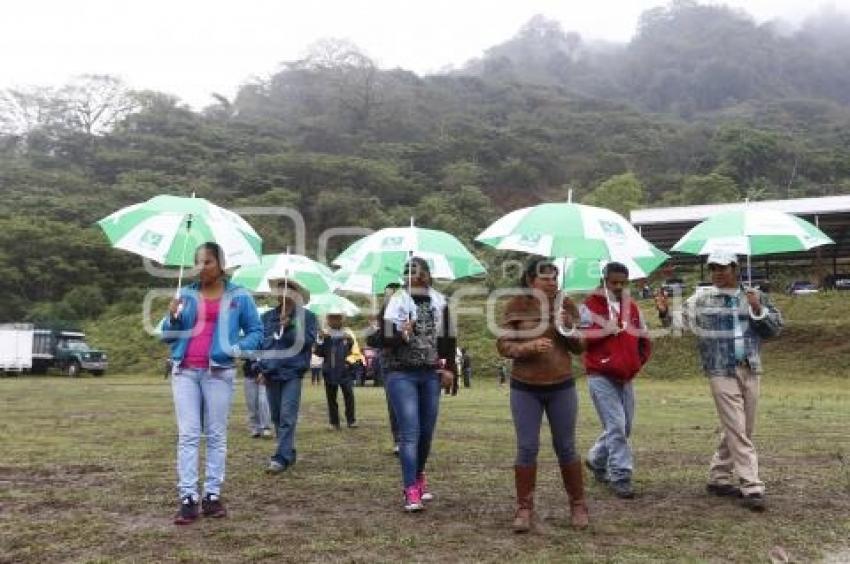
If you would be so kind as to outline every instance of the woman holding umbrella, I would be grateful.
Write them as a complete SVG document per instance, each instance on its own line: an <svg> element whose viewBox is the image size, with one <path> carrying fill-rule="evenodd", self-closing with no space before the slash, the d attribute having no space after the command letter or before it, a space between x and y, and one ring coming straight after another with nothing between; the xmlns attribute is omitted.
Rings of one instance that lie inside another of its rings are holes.
<svg viewBox="0 0 850 564"><path fill-rule="evenodd" d="M163 339L171 347L172 377L172 390L178 427L177 467L180 508L174 519L174 524L185 525L194 522L202 511L205 517L224 518L227 513L220 496L225 474L227 443L227 425L236 372L235 359L242 356L243 351L252 351L261 345L263 330L253 299L249 293L226 279L222 248L214 242L207 242L198 247L195 256L195 267L198 272L197 281L181 289L178 296L170 304L168 314L162 323ZM204 491L203 500L198 495L198 466L201 434L207 437Z"/></svg>
<svg viewBox="0 0 850 564"><path fill-rule="evenodd" d="M571 523L575 529L588 526L588 514L584 496L582 465L575 446L575 432L578 404L575 382L571 372L572 354L580 354L584 348L584 342L575 326L580 317L574 302L558 293L558 269L550 259L535 256L527 264L520 282L522 291L507 302L497 347L500 354L513 360L510 402L517 439L517 453L515 461L515 478L517 505L513 527L516 533L528 532L532 526L540 427L544 411L550 426L554 448L560 465L562 479L569 499Z"/></svg>
<svg viewBox="0 0 850 564"><path fill-rule="evenodd" d="M434 498L429 491L424 471L429 454L437 419L441 387L446 388L450 386L456 373L455 356L456 341L450 329L449 309L445 297L431 286L431 274L428 262L418 257L411 257L405 266L404 277L407 287L393 294L386 307L380 329L383 333L384 361L387 393L399 426L399 454L404 492L404 509L410 513L423 510L423 502Z"/></svg>

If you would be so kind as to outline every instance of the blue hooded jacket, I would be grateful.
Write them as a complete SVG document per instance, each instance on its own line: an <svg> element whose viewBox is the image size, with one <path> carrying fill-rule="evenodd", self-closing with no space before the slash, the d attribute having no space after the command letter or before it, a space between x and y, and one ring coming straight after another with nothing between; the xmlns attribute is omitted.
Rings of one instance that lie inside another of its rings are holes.
<svg viewBox="0 0 850 564"><path fill-rule="evenodd" d="M296 378L301 378L310 367L312 348L317 336L318 323L315 314L296 303L291 319L282 332L280 330L280 307L272 309L262 315L263 336L261 349L262 353L259 362L259 370L272 381L284 381Z"/></svg>
<svg viewBox="0 0 850 564"><path fill-rule="evenodd" d="M242 287L226 281L224 293L221 298L220 311L210 350L210 367L229 368L235 366L234 359L259 348L263 337L263 328L253 299L250 293ZM173 321L168 314L162 322L162 341L170 345L172 362L178 365L182 362L197 321L198 305L200 297L200 284L196 282L181 289L180 296L183 307L178 317Z"/></svg>

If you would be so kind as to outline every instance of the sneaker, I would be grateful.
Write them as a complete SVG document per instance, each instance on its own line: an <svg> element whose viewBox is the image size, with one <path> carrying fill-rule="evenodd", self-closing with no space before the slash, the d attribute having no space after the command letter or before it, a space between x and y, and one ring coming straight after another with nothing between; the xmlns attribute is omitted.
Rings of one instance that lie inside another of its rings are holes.
<svg viewBox="0 0 850 564"><path fill-rule="evenodd" d="M261 436L261 432L259 431L253 431L250 433L250 437L253 438L260 438Z"/></svg>
<svg viewBox="0 0 850 564"><path fill-rule="evenodd" d="M399 456L399 450L400 452L399 445L397 444L395 444L393 448L393 453L395 456Z"/></svg>
<svg viewBox="0 0 850 564"><path fill-rule="evenodd" d="M761 512L766 510L767 506L764 494L760 493L752 493L741 496L741 505L755 512Z"/></svg>
<svg viewBox="0 0 850 564"><path fill-rule="evenodd" d="M190 494L185 496L182 498L180 507L174 518L174 524L179 525L187 525L192 523L198 519L199 515L199 505L196 497Z"/></svg>
<svg viewBox="0 0 850 564"><path fill-rule="evenodd" d="M623 499L631 499L635 497L635 493L630 480L626 479L609 482L609 486L616 496L617 497Z"/></svg>
<svg viewBox="0 0 850 564"><path fill-rule="evenodd" d="M279 474L284 472L288 469L288 465L283 464L275 460L270 460L268 465L266 468L266 474Z"/></svg>
<svg viewBox="0 0 850 564"><path fill-rule="evenodd" d="M418 486L415 483L414 485L404 489L404 510L407 512L420 512L424 507L421 498Z"/></svg>
<svg viewBox="0 0 850 564"><path fill-rule="evenodd" d="M427 481L424 473L420 473L417 477L415 487L418 487L420 495L420 499L424 502L433 500L434 496L428 489Z"/></svg>
<svg viewBox="0 0 850 564"><path fill-rule="evenodd" d="M340 425L337 425L331 424L328 426L328 430L333 431L340 431Z"/></svg>
<svg viewBox="0 0 850 564"><path fill-rule="evenodd" d="M264 428L261 434L262 438L272 438L274 435L271 429L266 428L265 430Z"/></svg>
<svg viewBox="0 0 850 564"><path fill-rule="evenodd" d="M348 425L347 425L349 429L354 429L359 427L359 425L356 421L354 422L348 423Z"/></svg>
<svg viewBox="0 0 850 564"><path fill-rule="evenodd" d="M600 483L608 483L607 473L604 468L599 468L595 466L591 463L589 459L585 459L585 464L586 468L590 471L596 481Z"/></svg>
<svg viewBox="0 0 850 564"><path fill-rule="evenodd" d="M742 494L739 488L730 484L718 484L710 483L706 485L706 493L720 497L742 497Z"/></svg>
<svg viewBox="0 0 850 564"><path fill-rule="evenodd" d="M227 516L227 511L222 502L219 495L213 494L208 494L202 499L201 503L202 513L204 517L215 518L222 518Z"/></svg>

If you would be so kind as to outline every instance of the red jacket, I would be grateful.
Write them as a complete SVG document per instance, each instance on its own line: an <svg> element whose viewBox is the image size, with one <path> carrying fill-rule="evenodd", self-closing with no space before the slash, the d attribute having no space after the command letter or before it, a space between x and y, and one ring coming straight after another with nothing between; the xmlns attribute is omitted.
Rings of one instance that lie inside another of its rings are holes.
<svg viewBox="0 0 850 564"><path fill-rule="evenodd" d="M613 313L609 308L607 299L601 294L592 294L583 303L591 315L590 323L584 322L582 328L586 344L586 351L584 355L584 365L588 375L602 375L622 381L629 381L635 377L651 356L651 343L641 319L640 311L636 303L631 298L621 303L620 312L617 319L618 325L622 330L615 334L605 334L604 326L611 318Z"/></svg>

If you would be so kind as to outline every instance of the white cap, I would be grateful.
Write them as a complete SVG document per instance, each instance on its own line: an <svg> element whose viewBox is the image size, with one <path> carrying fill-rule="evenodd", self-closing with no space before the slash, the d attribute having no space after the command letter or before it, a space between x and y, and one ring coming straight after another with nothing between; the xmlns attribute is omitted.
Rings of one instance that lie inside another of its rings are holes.
<svg viewBox="0 0 850 564"><path fill-rule="evenodd" d="M727 251L717 250L709 254L706 262L710 265L713 264L723 266L734 264L738 265L738 259L736 254Z"/></svg>

